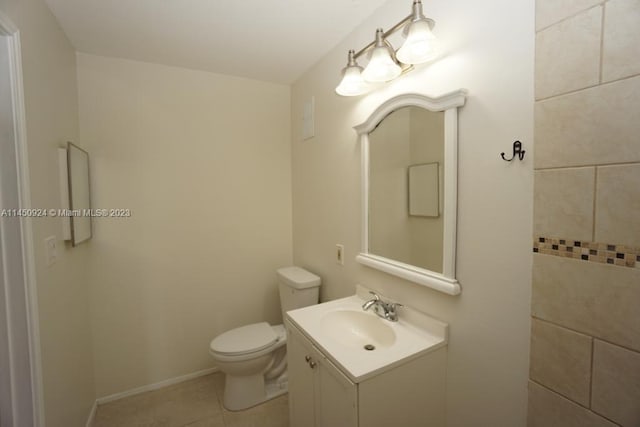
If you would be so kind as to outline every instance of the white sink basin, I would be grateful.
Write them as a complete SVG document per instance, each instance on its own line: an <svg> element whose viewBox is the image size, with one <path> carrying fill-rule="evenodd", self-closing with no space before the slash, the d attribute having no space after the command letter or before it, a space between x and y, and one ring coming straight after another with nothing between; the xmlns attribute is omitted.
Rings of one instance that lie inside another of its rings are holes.
<svg viewBox="0 0 640 427"><path fill-rule="evenodd" d="M321 329L324 334L344 346L359 350L373 351L380 348L387 348L391 346L395 343L396 337L394 330L384 322L390 323L380 318L371 312L347 310L337 310L326 313L321 320Z"/></svg>
<svg viewBox="0 0 640 427"><path fill-rule="evenodd" d="M356 288L356 295L287 312L287 320L304 334L318 347L356 383L446 345L447 341L448 325L406 306L399 309L397 323L380 318L372 310L364 312L362 305L371 298L366 288L359 285Z"/></svg>

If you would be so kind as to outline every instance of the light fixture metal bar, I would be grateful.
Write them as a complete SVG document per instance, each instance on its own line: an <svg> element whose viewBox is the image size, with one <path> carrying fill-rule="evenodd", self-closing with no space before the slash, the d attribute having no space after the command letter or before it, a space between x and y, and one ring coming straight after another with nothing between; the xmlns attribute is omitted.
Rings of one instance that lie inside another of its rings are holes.
<svg viewBox="0 0 640 427"><path fill-rule="evenodd" d="M353 50L349 51L347 66L342 71L343 77L335 92L343 96L356 96L366 92L371 86L367 86L367 82L374 83L390 81L414 68L413 64L419 64L424 63L435 58L434 37L431 31L435 25L435 21L423 15L421 0L413 0L412 13L398 22L386 31L382 28L377 28L375 39L357 52ZM387 38L403 28L407 39L400 48L396 51ZM373 50L368 65L364 69L357 64L356 59ZM402 54L403 61L397 58L396 54ZM425 29L425 23L429 27Z"/></svg>
<svg viewBox="0 0 640 427"><path fill-rule="evenodd" d="M412 13L389 29L383 35L385 39L389 36L397 31L412 20L414 14ZM371 49L376 44L375 40L376 39L354 54L354 59L358 58Z"/></svg>

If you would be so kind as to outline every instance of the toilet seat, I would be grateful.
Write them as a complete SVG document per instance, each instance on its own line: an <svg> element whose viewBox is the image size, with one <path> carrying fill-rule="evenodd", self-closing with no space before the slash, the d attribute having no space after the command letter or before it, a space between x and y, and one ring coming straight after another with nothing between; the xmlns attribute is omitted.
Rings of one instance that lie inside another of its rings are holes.
<svg viewBox="0 0 640 427"><path fill-rule="evenodd" d="M278 330L270 325L266 322L261 322L236 328L228 331L218 336L210 342L210 352L219 356L233 357L244 356L260 353L264 350L270 350L283 338Z"/></svg>

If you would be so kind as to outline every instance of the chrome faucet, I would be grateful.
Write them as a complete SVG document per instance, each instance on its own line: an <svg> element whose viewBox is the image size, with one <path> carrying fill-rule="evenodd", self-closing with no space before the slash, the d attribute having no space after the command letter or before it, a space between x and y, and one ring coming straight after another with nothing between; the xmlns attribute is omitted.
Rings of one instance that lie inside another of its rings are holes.
<svg viewBox="0 0 640 427"><path fill-rule="evenodd" d="M392 322L398 321L397 308L404 306L398 303L394 303L386 302L380 299L379 295L372 291L368 292L373 295L373 299L368 301L363 304L362 308L366 311L373 306L374 313L380 317Z"/></svg>
<svg viewBox="0 0 640 427"><path fill-rule="evenodd" d="M362 307L365 312L375 304L379 304L381 300L380 299L380 298L375 292L371 291L368 292L374 296L374 298L364 303Z"/></svg>

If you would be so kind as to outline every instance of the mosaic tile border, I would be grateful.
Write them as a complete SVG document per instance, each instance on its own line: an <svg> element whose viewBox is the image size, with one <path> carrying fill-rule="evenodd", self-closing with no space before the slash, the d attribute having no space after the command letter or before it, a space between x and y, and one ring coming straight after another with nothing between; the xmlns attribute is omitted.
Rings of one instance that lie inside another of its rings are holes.
<svg viewBox="0 0 640 427"><path fill-rule="evenodd" d="M640 268L640 248L621 245L566 239L552 238L538 236L534 238L533 247L533 252L538 253L588 261L632 268Z"/></svg>

